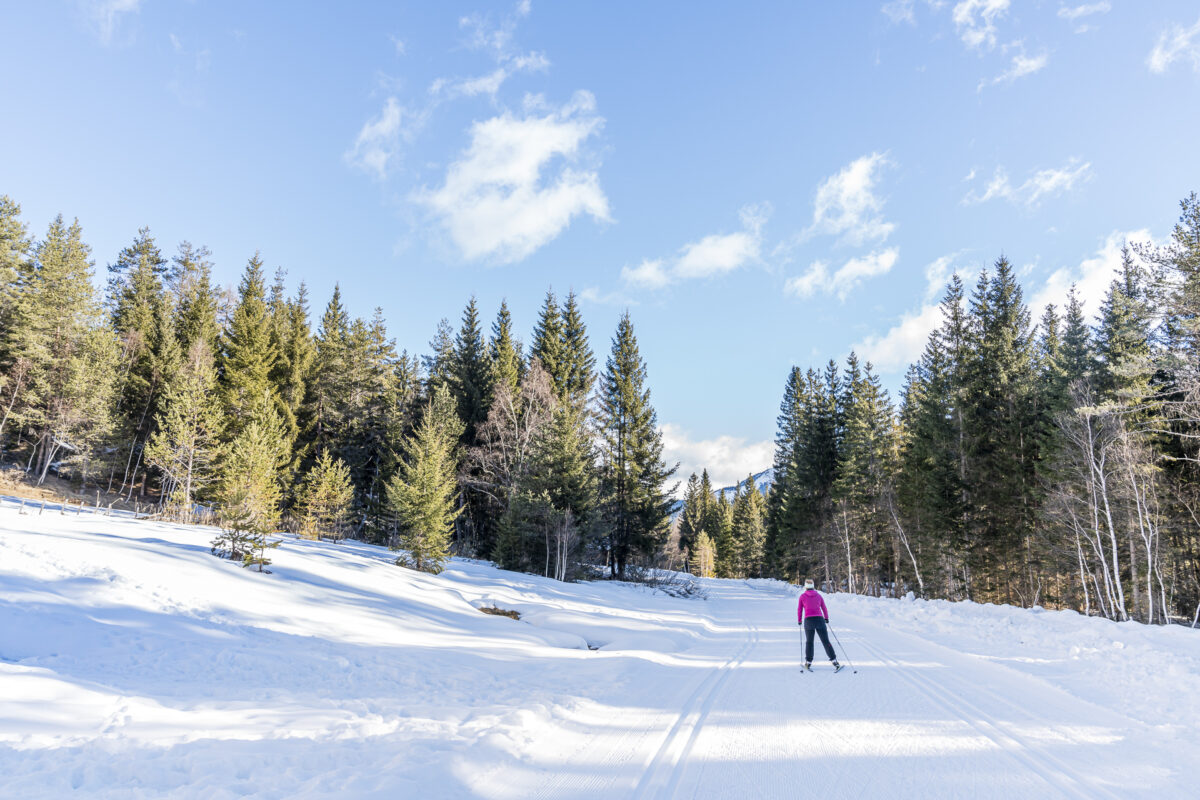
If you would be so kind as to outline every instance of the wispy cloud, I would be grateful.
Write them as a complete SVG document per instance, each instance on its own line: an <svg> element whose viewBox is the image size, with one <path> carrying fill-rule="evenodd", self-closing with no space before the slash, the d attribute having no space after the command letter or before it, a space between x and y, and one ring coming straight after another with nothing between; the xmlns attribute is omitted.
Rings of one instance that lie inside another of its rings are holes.
<svg viewBox="0 0 1200 800"><path fill-rule="evenodd" d="M962 0L953 7L952 18L962 40L969 48L982 50L994 48L996 44L996 20L1006 14L1010 6L1010 0Z"/></svg>
<svg viewBox="0 0 1200 800"><path fill-rule="evenodd" d="M1085 33L1092 28L1086 18L1096 15L1107 14L1111 9L1110 2L1105 1L1073 6L1063 6L1059 8L1057 16L1073 24L1075 33L1080 34Z"/></svg>
<svg viewBox="0 0 1200 800"><path fill-rule="evenodd" d="M906 22L910 24L916 24L914 9L915 0L891 0L882 6L881 11L895 23Z"/></svg>
<svg viewBox="0 0 1200 800"><path fill-rule="evenodd" d="M1007 200L1015 205L1030 209L1036 208L1044 200L1070 191L1093 176L1090 163L1081 161L1077 158L1071 158L1064 167L1039 170L1019 185L1013 185L1003 167L997 167L991 179L982 193L972 190L963 199L964 205L977 205L997 198Z"/></svg>
<svg viewBox="0 0 1200 800"><path fill-rule="evenodd" d="M623 281L629 285L647 289L658 289L683 280L707 278L727 273L761 260L762 231L770 212L767 205L754 205L743 208L740 213L742 231L708 235L681 248L676 256L670 259L646 259L635 267L624 267L621 273Z"/></svg>
<svg viewBox="0 0 1200 800"><path fill-rule="evenodd" d="M347 162L379 179L384 179L394 170L401 157L402 144L410 135L415 123L414 116L400 105L396 97L391 96L386 99L380 114L364 123L353 146L344 156Z"/></svg>
<svg viewBox="0 0 1200 800"><path fill-rule="evenodd" d="M886 154L875 152L857 159L836 174L826 179L817 189L812 224L804 231L804 236L823 234L840 236L843 242L856 245L869 241L883 241L895 230L895 224L884 221L881 214L883 202L876 193L880 173L889 163Z"/></svg>
<svg viewBox="0 0 1200 800"><path fill-rule="evenodd" d="M89 19L102 43L106 45L111 44L124 17L139 12L141 0L85 0L84 6Z"/></svg>
<svg viewBox="0 0 1200 800"><path fill-rule="evenodd" d="M443 226L465 259L490 259L504 263L520 261L559 235L576 215L587 214L598 220L609 220L609 202L600 187L598 171L586 163L584 143L601 129L604 120L595 113L595 100L590 93L580 91L563 107L548 109L538 98L527 98L526 114L518 117L509 112L471 125L471 145L448 169L441 187L414 192L413 199L428 209Z"/></svg>
<svg viewBox="0 0 1200 800"><path fill-rule="evenodd" d="M545 70L550 65L547 57L541 52L521 52L516 46L514 40L516 29L521 19L529 15L531 8L530 0L521 0L512 11L495 22L490 15L474 14L462 17L458 24L467 34L464 44L468 49L489 53L497 64L497 68L483 75L463 78L439 78L429 87L432 95L473 96L484 94L494 97L505 82L515 74Z"/></svg>
<svg viewBox="0 0 1200 800"><path fill-rule="evenodd" d="M754 442L744 438L725 435L710 439L696 439L680 426L668 423L659 427L663 440L663 458L669 465L680 463L676 478L683 484L692 473L699 475L706 468L715 489L743 482L749 474L760 472L772 465L775 445L769 440Z"/></svg>
<svg viewBox="0 0 1200 800"><path fill-rule="evenodd" d="M1018 79L1036 73L1045 67L1048 62L1048 54L1044 52L1035 56L1027 56L1023 51L1013 56L1010 68L989 81L985 80L980 82L978 92L989 85L996 85L1012 83Z"/></svg>
<svg viewBox="0 0 1200 800"><path fill-rule="evenodd" d="M1192 27L1186 28L1178 24L1173 24L1161 33L1157 42L1147 59L1147 64L1152 72L1160 74L1165 72L1177 61L1190 62L1193 72L1200 72L1200 19Z"/></svg>
<svg viewBox="0 0 1200 800"><path fill-rule="evenodd" d="M842 301L853 290L867 279L885 274L890 271L898 259L899 249L895 247L873 252L863 257L851 258L835 271L830 272L828 265L822 261L815 261L804 274L789 279L785 285L785 293L802 298L807 298L817 294L836 294Z"/></svg>

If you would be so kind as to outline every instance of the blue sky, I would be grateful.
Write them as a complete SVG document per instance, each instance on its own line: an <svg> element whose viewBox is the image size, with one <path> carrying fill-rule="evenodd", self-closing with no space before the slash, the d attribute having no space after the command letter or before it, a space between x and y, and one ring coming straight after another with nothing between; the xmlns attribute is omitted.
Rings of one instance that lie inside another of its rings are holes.
<svg viewBox="0 0 1200 800"><path fill-rule="evenodd" d="M441 316L456 321L472 292L489 320L505 296L526 340L547 286L579 293L601 363L622 310L633 315L670 457L727 481L768 465L779 398L789 368L843 358L853 348L874 362L893 391L936 320L936 295L952 271L972 275L1003 252L1018 266L1034 303L1059 302L1074 281L1094 311L1123 240L1166 237L1182 197L1200 186L1200 148L1195 147L1200 83L1200 10L1193 1L884 0L847 3L787 2L659 4L606 2L264 4L202 0L54 0L0 6L9 76L0 124L0 190L22 203L25 219L39 235L56 212L79 217L100 269L146 224L168 252L183 238L212 249L219 281L232 284L253 251L308 285L318 315L337 281L358 316L382 306L399 347L423 352Z"/></svg>

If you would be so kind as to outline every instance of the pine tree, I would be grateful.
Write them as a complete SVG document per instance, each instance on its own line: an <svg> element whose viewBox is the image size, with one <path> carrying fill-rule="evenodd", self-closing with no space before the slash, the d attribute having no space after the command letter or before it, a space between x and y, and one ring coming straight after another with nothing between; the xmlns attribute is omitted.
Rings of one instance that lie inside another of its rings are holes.
<svg viewBox="0 0 1200 800"><path fill-rule="evenodd" d="M142 451L161 409L162 394L182 360L162 279L167 274L167 263L147 228L141 228L133 244L123 249L115 263L109 266L109 301L113 308L113 326L122 345L124 359L122 397L120 404L121 437L124 441L125 464L122 485L135 483L143 455Z"/></svg>
<svg viewBox="0 0 1200 800"><path fill-rule="evenodd" d="M1100 364L1097 369L1099 391L1109 400L1131 406L1145 402L1151 392L1151 383L1155 366L1152 361L1151 320L1147 302L1144 270L1134 259L1128 246L1122 246L1121 275L1111 283L1101 308L1096 334L1096 349Z"/></svg>
<svg viewBox="0 0 1200 800"><path fill-rule="evenodd" d="M969 481L973 484L970 513L970 547L972 580L983 596L1012 602L1025 583L1019 565L1022 552L1027 552L1037 504L1036 466L1039 453L1033 391L1035 383L1029 314L1009 262L1003 257L996 262L994 276L983 273L971 300L973 356L966 370L963 399L970 437ZM1070 312L1063 350L1069 346Z"/></svg>
<svg viewBox="0 0 1200 800"><path fill-rule="evenodd" d="M429 343L431 355L421 357L427 378L427 393L430 398L439 386L444 386L448 389L453 389L456 370L453 330L448 320L444 318L439 321L435 336Z"/></svg>
<svg viewBox="0 0 1200 800"><path fill-rule="evenodd" d="M220 328L218 321L218 294L211 283L211 271L210 254L206 247L197 248L185 241L180 244L168 276L168 285L174 298L175 317L174 326L181 353L189 354L195 341L203 341L209 352L214 354L218 351Z"/></svg>
<svg viewBox="0 0 1200 800"><path fill-rule="evenodd" d="M326 536L335 540L344 537L354 493L349 469L343 461L331 458L328 452L323 452L305 476L298 494L297 505L300 515L300 528L302 535L318 538Z"/></svg>
<svg viewBox="0 0 1200 800"><path fill-rule="evenodd" d="M163 494L173 512L190 521L195 497L210 483L221 424L215 399L216 373L212 356L204 339L196 339L187 358L168 386L155 430L146 446L146 461L164 474Z"/></svg>
<svg viewBox="0 0 1200 800"><path fill-rule="evenodd" d="M476 299L472 297L464 310L461 327L455 341L452 390L458 405L459 418L465 423L464 444L469 447L475 445L476 427L486 419L491 393L490 367L479 320Z"/></svg>
<svg viewBox="0 0 1200 800"><path fill-rule="evenodd" d="M736 577L737 569L738 548L733 532L733 509L724 491L718 493L716 502L712 506L712 520L710 524L713 531L712 537L715 549L715 559L714 566L716 578L729 578Z"/></svg>
<svg viewBox="0 0 1200 800"><path fill-rule="evenodd" d="M560 401L578 407L586 405L595 381L595 357L591 350L576 294L571 290L563 307L561 320L562 330L561 366L562 384L560 391Z"/></svg>
<svg viewBox="0 0 1200 800"><path fill-rule="evenodd" d="M221 454L217 498L223 531L212 544L212 553L236 560L241 560L244 566L257 566L260 572L269 562L265 556L265 550L277 545L269 537L278 530L281 498L280 472L287 459L285 433L276 413L274 403L269 402L269 390L264 390L264 396L257 402L248 399L247 406L253 410Z"/></svg>
<svg viewBox="0 0 1200 800"><path fill-rule="evenodd" d="M679 517L679 547L684 552L688 563L690 563L695 545L699 537L704 531L704 527L707 505L711 500L711 495L705 498L699 477L693 472L689 477L685 490L682 507Z"/></svg>
<svg viewBox="0 0 1200 800"><path fill-rule="evenodd" d="M496 393L503 385L513 397L518 394L522 367L520 348L513 335L511 315L505 301L503 301L492 328L492 334L489 346L489 352L491 367L491 383Z"/></svg>
<svg viewBox="0 0 1200 800"><path fill-rule="evenodd" d="M671 505L665 484L675 472L675 467L668 467L662 459L663 443L646 383L646 366L640 356L629 313L625 313L619 324L601 381L599 419L604 498L609 529L609 563L613 577L623 577L630 556L653 554L661 545Z"/></svg>
<svg viewBox="0 0 1200 800"><path fill-rule="evenodd" d="M457 415L454 402L445 386L436 388L415 433L405 441L403 446L404 458L399 470L387 485L388 506L396 518L399 531L398 545L408 552L396 562L423 571L439 572L448 557L454 521L460 512L455 479L456 448L463 426Z"/></svg>
<svg viewBox="0 0 1200 800"><path fill-rule="evenodd" d="M1095 356L1091 340L1091 334L1085 319L1082 304L1078 297L1076 288L1073 284L1069 292L1061 347L1062 367L1065 373L1065 379L1068 386L1078 381L1092 381L1096 370Z"/></svg>
<svg viewBox="0 0 1200 800"><path fill-rule="evenodd" d="M22 267L17 285L6 349L6 381L12 392L4 418L5 424L15 420L32 434L29 468L40 483L44 481L52 462L64 454L87 465L97 446L111 431L116 398L116 375L120 355L117 342L105 320L91 282L92 266L78 221L67 227L60 214L50 225L45 239L37 246L33 260Z"/></svg>
<svg viewBox="0 0 1200 800"><path fill-rule="evenodd" d="M548 290L534 330L530 356L538 360L551 380L556 396L562 398L566 382L564 370L563 335L563 322L556 298L552 290Z"/></svg>
<svg viewBox="0 0 1200 800"><path fill-rule="evenodd" d="M263 405L268 406L277 422L280 400L270 376L279 356L272 340L272 326L266 303L261 259L257 253L247 263L239 288L238 303L222 336L222 355L220 361L219 393L223 408L227 440L234 440L254 417L263 418Z"/></svg>
<svg viewBox="0 0 1200 800"><path fill-rule="evenodd" d="M706 531L702 529L694 544L689 562L689 568L692 574L701 578L711 578L716 576L716 549L713 540Z"/></svg>
<svg viewBox="0 0 1200 800"><path fill-rule="evenodd" d="M765 502L757 487L753 475L750 475L739 492L732 509L732 535L734 546L734 569L739 577L762 577L766 533L765 526Z"/></svg>
<svg viewBox="0 0 1200 800"><path fill-rule="evenodd" d="M21 210L19 205L6 195L0 195L0 365L7 365L9 360L5 347L12 325L16 295L21 275L27 272L31 245L26 226L20 219ZM9 387L0 386L10 396ZM6 372L4 377L12 377Z"/></svg>

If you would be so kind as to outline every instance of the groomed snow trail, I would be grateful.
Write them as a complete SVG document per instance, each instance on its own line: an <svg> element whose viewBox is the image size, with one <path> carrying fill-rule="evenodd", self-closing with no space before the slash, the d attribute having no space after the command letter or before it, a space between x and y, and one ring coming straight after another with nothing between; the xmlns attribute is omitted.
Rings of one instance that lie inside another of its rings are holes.
<svg viewBox="0 0 1200 800"><path fill-rule="evenodd" d="M1012 798L1194 797L1200 774L1200 633L1004 607L827 595L832 623L856 669L833 673L818 645L814 673L803 673L795 588L771 581L704 581L708 599L671 598L642 587L608 582L565 584L457 559L438 577L398 569L385 549L287 539L266 576L209 556L213 529L97 516L25 513L0 499L0 798L493 798L497 800L611 798ZM521 612L520 622L478 613L491 604Z"/></svg>

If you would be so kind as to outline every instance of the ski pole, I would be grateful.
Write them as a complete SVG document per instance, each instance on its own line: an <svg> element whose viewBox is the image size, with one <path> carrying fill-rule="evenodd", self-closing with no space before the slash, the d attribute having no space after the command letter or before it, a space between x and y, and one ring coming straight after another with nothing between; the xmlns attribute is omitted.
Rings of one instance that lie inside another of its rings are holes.
<svg viewBox="0 0 1200 800"><path fill-rule="evenodd" d="M842 652L848 664L851 668L853 673L857 674L857 669L853 667L852 661L849 658L835 630L827 622L827 625L834 636L839 648Z"/></svg>

